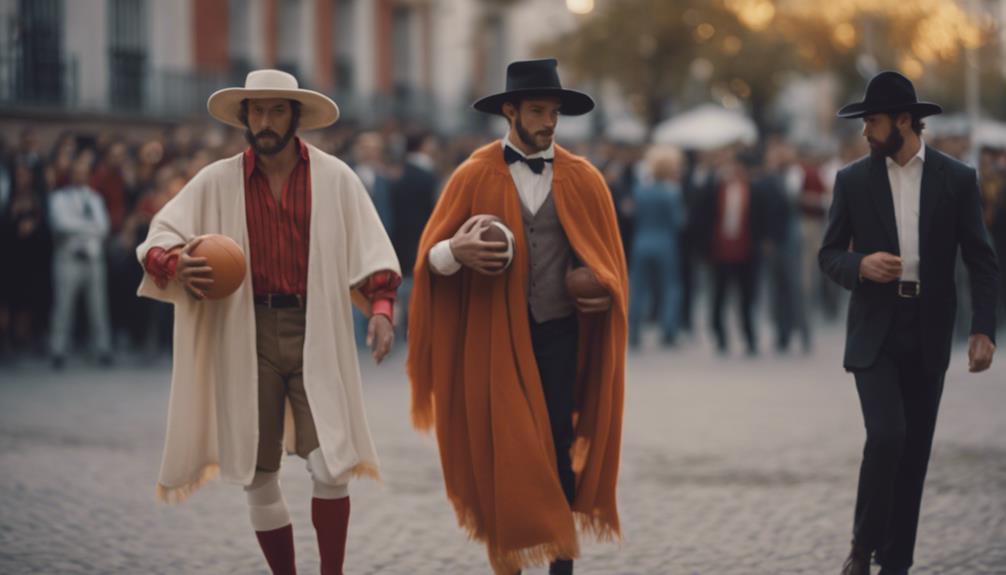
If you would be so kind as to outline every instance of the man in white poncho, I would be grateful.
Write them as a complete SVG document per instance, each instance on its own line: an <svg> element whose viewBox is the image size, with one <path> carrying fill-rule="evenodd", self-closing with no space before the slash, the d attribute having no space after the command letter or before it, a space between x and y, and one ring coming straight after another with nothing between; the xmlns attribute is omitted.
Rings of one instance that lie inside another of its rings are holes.
<svg viewBox="0 0 1006 575"><path fill-rule="evenodd" d="M323 128L338 120L339 108L323 94L299 88L295 77L273 69L250 72L245 87L220 90L208 99L209 114L226 124L244 129L249 150L206 167L153 219L147 239L136 252L146 272L138 294L175 304L174 355L167 435L156 495L163 501L180 502L214 475L244 486L257 538L273 574L295 574L292 527L277 477L284 448L305 458L313 481L312 522L316 528L323 574L341 574L349 515L348 481L356 475L378 476L378 461L366 421L352 322L352 301L369 310L368 344L377 363L388 353L394 336L391 312L401 274L395 252L361 181L345 163L296 138L297 129ZM206 300L205 292L212 284L212 272L205 259L191 256L201 234L228 235L243 248L249 275L234 294L219 300Z"/></svg>

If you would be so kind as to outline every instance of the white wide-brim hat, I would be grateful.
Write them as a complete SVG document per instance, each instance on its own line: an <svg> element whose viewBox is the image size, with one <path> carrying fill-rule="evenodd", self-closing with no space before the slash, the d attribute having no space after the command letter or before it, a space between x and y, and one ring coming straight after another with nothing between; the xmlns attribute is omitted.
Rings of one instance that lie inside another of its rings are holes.
<svg viewBox="0 0 1006 575"><path fill-rule="evenodd" d="M340 114L338 106L328 97L318 92L299 88L296 78L291 74L275 69L254 70L248 74L244 88L227 88L216 91L208 99L207 108L212 117L224 123L239 128L245 127L240 118L241 102L246 99L284 98L298 101L302 104L299 125L300 129L307 130L326 127L336 122Z"/></svg>

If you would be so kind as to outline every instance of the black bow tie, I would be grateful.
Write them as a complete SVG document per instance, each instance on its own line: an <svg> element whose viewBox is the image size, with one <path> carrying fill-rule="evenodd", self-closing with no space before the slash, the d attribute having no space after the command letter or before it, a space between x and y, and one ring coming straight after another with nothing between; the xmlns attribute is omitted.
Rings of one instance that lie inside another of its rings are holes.
<svg viewBox="0 0 1006 575"><path fill-rule="evenodd" d="M540 158L527 158L509 146L504 146L504 159L508 165L521 161L527 164L530 169L536 174L540 175L543 171L546 162L550 163L554 160L538 157Z"/></svg>

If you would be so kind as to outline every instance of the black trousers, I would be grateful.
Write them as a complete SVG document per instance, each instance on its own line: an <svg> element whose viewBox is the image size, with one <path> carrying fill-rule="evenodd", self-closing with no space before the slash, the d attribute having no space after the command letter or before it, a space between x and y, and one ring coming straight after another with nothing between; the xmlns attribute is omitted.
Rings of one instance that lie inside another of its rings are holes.
<svg viewBox="0 0 1006 575"><path fill-rule="evenodd" d="M549 417L556 455L559 479L568 502L572 503L575 496L575 479L569 454L573 438L572 422L578 354L578 327L577 318L575 314L567 317L538 323L530 318L532 345L539 372Z"/></svg>
<svg viewBox="0 0 1006 575"><path fill-rule="evenodd" d="M912 564L923 489L944 381L945 372L928 373L922 369L921 335L918 300L898 298L893 324L878 358L873 367L854 373L867 435L860 472L854 520L854 538L858 546L875 551L878 562L887 569L906 569Z"/></svg>
<svg viewBox="0 0 1006 575"><path fill-rule="evenodd" d="M748 352L754 354L757 350L757 342L753 322L753 311L757 274L757 263L755 259L739 263L714 263L714 289L712 315L713 328L719 350L724 351L728 348L727 333L723 324L723 308L725 303L727 291L731 284L738 288L740 297L740 311L743 329L746 341Z"/></svg>
<svg viewBox="0 0 1006 575"><path fill-rule="evenodd" d="M578 324L576 314L567 317L538 323L529 316L533 349L545 398L556 455L558 476L567 502L572 504L575 498L575 475L572 469L570 450L573 439L572 417L575 395L578 355ZM567 575L573 573L573 561L568 559L558 559L550 565L550 574Z"/></svg>

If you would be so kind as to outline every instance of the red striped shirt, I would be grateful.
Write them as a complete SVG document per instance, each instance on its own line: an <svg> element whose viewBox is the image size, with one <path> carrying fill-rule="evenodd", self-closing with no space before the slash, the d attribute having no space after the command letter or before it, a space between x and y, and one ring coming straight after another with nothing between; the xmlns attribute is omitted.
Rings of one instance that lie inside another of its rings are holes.
<svg viewBox="0 0 1006 575"><path fill-rule="evenodd" d="M279 202L274 197L267 177L256 165L256 155L250 147L244 154L246 215L249 243L253 291L255 295L276 294L295 294L306 295L311 201L310 169L308 147L297 137L298 161L283 188Z"/></svg>
<svg viewBox="0 0 1006 575"><path fill-rule="evenodd" d="M267 177L256 166L256 157L251 147L244 153L244 162L246 211L253 290L255 295L278 294L307 294L307 275L311 205L310 169L308 148L300 139L295 138L299 153L298 161L283 189L279 203L273 197ZM393 318L392 311L401 277L390 270L375 272L358 288L372 304L371 313ZM145 270L153 276L157 284L163 288L175 274L179 248L168 250L155 247L148 251L144 261Z"/></svg>

